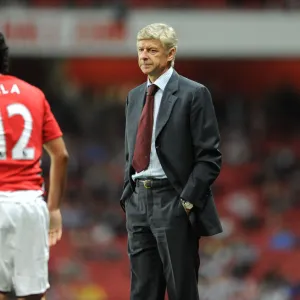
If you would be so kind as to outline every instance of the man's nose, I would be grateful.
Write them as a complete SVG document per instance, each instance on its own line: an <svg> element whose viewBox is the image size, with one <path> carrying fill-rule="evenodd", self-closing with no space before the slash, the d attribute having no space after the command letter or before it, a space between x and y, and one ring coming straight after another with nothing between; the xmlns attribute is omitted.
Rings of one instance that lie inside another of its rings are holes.
<svg viewBox="0 0 300 300"><path fill-rule="evenodd" d="M146 50L142 51L140 53L140 58L144 60L148 59L148 55Z"/></svg>

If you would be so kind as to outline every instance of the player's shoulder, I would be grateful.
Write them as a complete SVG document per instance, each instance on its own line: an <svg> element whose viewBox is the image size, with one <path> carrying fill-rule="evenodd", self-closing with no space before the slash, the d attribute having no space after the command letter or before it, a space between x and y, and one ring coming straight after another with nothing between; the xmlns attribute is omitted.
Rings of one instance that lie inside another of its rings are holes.
<svg viewBox="0 0 300 300"><path fill-rule="evenodd" d="M146 82L144 82L144 83L130 90L128 94L128 100L129 100L136 95L140 95L140 93L143 93L145 91L146 87Z"/></svg>
<svg viewBox="0 0 300 300"><path fill-rule="evenodd" d="M195 91L204 89L208 89L204 85L200 83L190 79L181 75L179 75L179 77L180 85L184 86L185 89L190 89L191 91Z"/></svg>
<svg viewBox="0 0 300 300"><path fill-rule="evenodd" d="M22 79L15 76L10 76L12 80L15 84L19 86L20 90L24 91L27 94L31 94L29 95L33 98L31 99L37 99L44 100L45 98L45 96L41 89L40 89L37 87Z"/></svg>

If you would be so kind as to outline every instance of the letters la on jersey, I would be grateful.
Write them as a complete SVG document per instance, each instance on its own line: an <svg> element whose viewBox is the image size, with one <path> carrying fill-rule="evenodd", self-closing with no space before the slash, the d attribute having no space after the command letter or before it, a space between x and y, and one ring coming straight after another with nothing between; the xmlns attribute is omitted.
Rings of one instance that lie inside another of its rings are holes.
<svg viewBox="0 0 300 300"><path fill-rule="evenodd" d="M15 94L20 94L20 90L17 84L15 82L11 87L7 86L5 86L2 84L0 84L0 95L12 94L17 93Z"/></svg>
<svg viewBox="0 0 300 300"><path fill-rule="evenodd" d="M52 113L49 105L43 93L37 88L15 77L1 75L0 78L0 191L31 190L37 190L42 188L43 179L41 176L40 160L42 155L43 144L51 140L63 135Z"/></svg>

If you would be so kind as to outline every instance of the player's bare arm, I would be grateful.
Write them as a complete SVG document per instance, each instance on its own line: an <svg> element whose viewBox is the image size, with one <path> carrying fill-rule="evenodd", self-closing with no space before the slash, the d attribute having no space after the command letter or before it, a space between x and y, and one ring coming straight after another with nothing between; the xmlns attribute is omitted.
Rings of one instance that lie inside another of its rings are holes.
<svg viewBox="0 0 300 300"><path fill-rule="evenodd" d="M56 244L61 238L62 234L62 219L60 209L60 205L63 194L65 189L67 174L68 153L64 142L62 137L50 141L44 144L45 149L49 155L51 160L50 173L50 180L48 200L48 207L50 214L49 244L52 246Z"/></svg>

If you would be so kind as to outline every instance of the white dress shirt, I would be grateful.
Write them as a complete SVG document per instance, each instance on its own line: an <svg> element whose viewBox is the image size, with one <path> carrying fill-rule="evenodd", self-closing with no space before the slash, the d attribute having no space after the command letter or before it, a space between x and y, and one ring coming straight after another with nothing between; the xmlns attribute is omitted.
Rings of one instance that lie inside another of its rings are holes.
<svg viewBox="0 0 300 300"><path fill-rule="evenodd" d="M135 173L132 177L133 180L147 178L152 178L161 179L166 178L166 176L159 161L156 151L155 144L155 134L157 119L158 114L163 94L165 88L173 73L173 69L172 67L159 77L153 84L157 85L159 88L154 97L153 126L151 146L150 161L148 168L138 173ZM148 78L147 85L148 88L152 84Z"/></svg>

